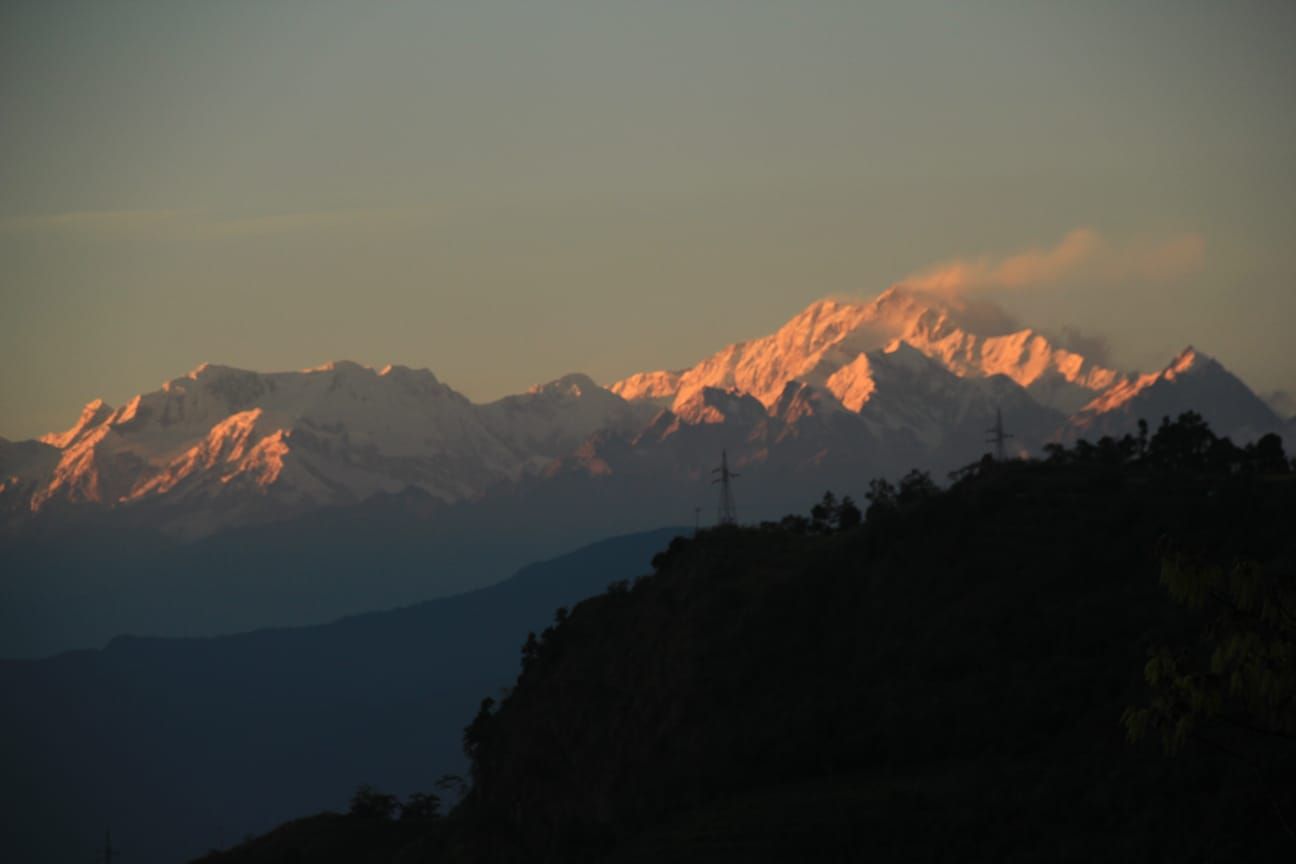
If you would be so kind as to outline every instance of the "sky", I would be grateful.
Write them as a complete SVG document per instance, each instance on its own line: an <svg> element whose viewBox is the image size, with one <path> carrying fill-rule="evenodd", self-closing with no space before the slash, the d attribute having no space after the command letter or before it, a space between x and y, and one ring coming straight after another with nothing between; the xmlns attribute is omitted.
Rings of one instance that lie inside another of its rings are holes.
<svg viewBox="0 0 1296 864"><path fill-rule="evenodd" d="M310 367L332 359L425 367L475 400L491 399L578 370L606 384L637 370L684 367L728 343L768 333L817 297L870 295L908 278L980 295L1026 322L1090 346L1120 368L1159 368L1188 343L1215 356L1260 392L1296 388L1296 32L1292 2L840 2L536 0L413 3L4 0L0 19L0 435L17 439L71 426L84 403L99 396L116 405L206 361L267 371Z"/></svg>

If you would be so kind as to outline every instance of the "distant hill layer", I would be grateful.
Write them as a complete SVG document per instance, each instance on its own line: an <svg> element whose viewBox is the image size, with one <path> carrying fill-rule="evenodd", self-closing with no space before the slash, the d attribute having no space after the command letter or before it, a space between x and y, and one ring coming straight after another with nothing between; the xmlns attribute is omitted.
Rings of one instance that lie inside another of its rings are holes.
<svg viewBox="0 0 1296 864"><path fill-rule="evenodd" d="M106 824L134 864L175 862L230 843L301 812L341 807L357 784L368 782L401 792L427 790L442 772L463 772L460 732L484 693L496 693L512 679L528 630L543 630L556 610L604 590L609 582L648 572L650 559L679 532L665 529L605 541L517 572L511 579L490 588L392 611L362 615L317 627L271 630L215 639L115 639L105 650L77 652L41 661L0 661L0 685L7 706L0 716L0 796L0 843L8 860L83 863L96 853Z"/></svg>

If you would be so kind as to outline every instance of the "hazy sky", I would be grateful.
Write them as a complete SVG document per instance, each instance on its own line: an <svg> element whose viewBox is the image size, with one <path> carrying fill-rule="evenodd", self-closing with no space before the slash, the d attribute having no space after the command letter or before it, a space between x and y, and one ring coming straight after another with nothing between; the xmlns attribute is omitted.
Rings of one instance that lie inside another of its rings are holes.
<svg viewBox="0 0 1296 864"><path fill-rule="evenodd" d="M687 365L726 343L770 331L816 297L874 293L904 277L962 258L988 293L1027 322L1106 338L1115 364L1158 368L1188 342L1215 355L1261 391L1296 386L1296 2L1286 2L782 2L694 0L366 3L4 0L0 11L0 435L19 438L70 425L84 402L99 395L116 404L206 361L266 370L301 368L338 358L426 367L474 399L488 399L578 369L605 383L636 370ZM998 261L1024 251L1058 267L1038 272Z"/></svg>

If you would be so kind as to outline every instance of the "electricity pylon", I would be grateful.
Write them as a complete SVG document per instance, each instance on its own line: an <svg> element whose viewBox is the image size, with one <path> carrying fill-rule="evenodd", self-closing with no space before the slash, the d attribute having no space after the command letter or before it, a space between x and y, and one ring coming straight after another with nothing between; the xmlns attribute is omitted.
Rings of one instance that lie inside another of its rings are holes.
<svg viewBox="0 0 1296 864"><path fill-rule="evenodd" d="M987 438L986 443L994 444L996 448L996 459L1001 462L1005 460L1005 444L1007 440L1013 438L1014 436L1005 432L1003 424L1001 409L996 408L996 421L994 426L987 431L990 437Z"/></svg>
<svg viewBox="0 0 1296 864"><path fill-rule="evenodd" d="M102 858L103 864L113 864L114 856L121 851L112 847L110 829L105 830L104 846L102 854Z"/></svg>
<svg viewBox="0 0 1296 864"><path fill-rule="evenodd" d="M719 468L713 469L712 474L720 475L712 482L721 486L718 509L718 525L731 525L736 523L736 511L731 486L731 480L741 476L729 470L727 463L727 452L722 449L722 460Z"/></svg>

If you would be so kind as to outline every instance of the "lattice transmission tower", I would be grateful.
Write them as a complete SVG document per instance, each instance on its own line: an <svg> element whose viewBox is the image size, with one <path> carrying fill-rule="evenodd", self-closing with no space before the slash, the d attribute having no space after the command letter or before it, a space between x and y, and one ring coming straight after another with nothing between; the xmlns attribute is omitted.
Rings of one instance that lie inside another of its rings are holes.
<svg viewBox="0 0 1296 864"><path fill-rule="evenodd" d="M114 858L121 851L112 846L110 829L105 829L104 845L102 853L102 864L113 864Z"/></svg>
<svg viewBox="0 0 1296 864"><path fill-rule="evenodd" d="M1005 449L1005 445L1008 440L1013 438L1014 436L1005 432L1003 424L1001 409L996 408L996 418L995 425L987 431L990 436L986 439L986 443L994 444L996 449L996 459L1001 462L1006 460Z"/></svg>
<svg viewBox="0 0 1296 864"><path fill-rule="evenodd" d="M713 485L720 484L720 490L717 519L718 525L731 525L736 523L736 511L731 484L732 480L740 476L740 475L729 470L727 463L727 452L722 449L722 456L721 465L711 473L718 476L713 481Z"/></svg>

